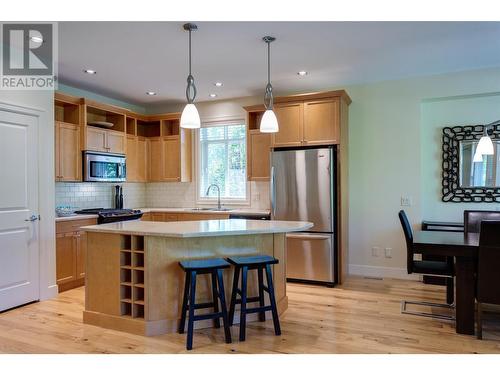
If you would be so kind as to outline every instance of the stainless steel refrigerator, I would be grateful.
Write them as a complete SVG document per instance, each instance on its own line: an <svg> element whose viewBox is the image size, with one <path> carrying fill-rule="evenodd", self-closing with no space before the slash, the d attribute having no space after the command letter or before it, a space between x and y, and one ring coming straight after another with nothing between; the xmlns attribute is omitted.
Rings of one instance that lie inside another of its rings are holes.
<svg viewBox="0 0 500 375"><path fill-rule="evenodd" d="M309 221L315 224L309 231L292 233L288 234L286 244L287 248L286 267L287 279L294 281L304 281L322 283L331 286L338 282L337 259L336 198L336 177L335 146L329 147L298 149L275 149L271 156L271 177L270 181L271 207L271 216L273 220Z"/></svg>

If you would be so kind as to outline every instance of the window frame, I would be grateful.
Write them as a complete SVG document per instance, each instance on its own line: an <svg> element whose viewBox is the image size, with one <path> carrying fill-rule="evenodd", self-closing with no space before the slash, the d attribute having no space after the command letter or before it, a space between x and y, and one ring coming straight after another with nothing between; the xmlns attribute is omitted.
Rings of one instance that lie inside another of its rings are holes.
<svg viewBox="0 0 500 375"><path fill-rule="evenodd" d="M247 178L248 174L248 136L247 125L245 119L239 118L223 118L219 119L215 119L208 121L202 121L201 128L222 126L241 125L245 125L245 138L244 142L245 146L246 170L245 177L245 198L227 198L221 197L221 205L225 205L229 206L233 205L246 206L250 206L251 202L250 200L251 194L250 189L251 185ZM197 205L217 205L217 197L203 197L200 193L200 188L202 179L201 172L201 154L200 129L196 129L194 139L195 143L194 152L195 168L196 180L195 178L196 202Z"/></svg>

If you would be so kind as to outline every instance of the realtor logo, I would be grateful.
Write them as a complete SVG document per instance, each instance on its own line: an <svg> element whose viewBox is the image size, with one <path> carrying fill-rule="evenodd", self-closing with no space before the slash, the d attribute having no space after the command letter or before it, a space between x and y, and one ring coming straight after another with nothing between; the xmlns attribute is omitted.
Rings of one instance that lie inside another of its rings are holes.
<svg viewBox="0 0 500 375"><path fill-rule="evenodd" d="M49 23L3 23L1 28L2 32L2 58L0 88L20 90L24 89L35 90L51 90L55 89L55 58L56 54L54 42L55 38L55 24Z"/></svg>

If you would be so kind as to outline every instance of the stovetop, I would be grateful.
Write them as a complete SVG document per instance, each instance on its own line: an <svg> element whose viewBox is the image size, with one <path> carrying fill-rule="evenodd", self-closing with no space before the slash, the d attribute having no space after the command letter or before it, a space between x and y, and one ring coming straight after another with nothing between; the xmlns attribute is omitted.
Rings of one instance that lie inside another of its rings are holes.
<svg viewBox="0 0 500 375"><path fill-rule="evenodd" d="M142 211L138 210L130 209L123 209L101 208L93 208L89 209L85 209L74 212L77 214L94 214L98 215L98 224L121 221L132 220L138 219L142 217Z"/></svg>

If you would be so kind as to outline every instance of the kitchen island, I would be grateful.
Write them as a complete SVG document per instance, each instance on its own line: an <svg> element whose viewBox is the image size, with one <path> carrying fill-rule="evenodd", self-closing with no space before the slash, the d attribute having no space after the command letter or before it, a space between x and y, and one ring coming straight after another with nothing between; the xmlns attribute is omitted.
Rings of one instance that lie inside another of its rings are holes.
<svg viewBox="0 0 500 375"><path fill-rule="evenodd" d="M272 266L276 298L279 314L283 313L287 307L286 284L285 233L296 231L304 231L312 227L312 223L304 222L227 219L181 222L156 222L132 221L82 227L87 233L86 279L84 323L149 336L158 335L176 331L180 316L184 281L184 274L178 264L180 260L264 254L274 256L279 260L279 264ZM211 301L211 285L207 274L198 277L197 302ZM223 273L227 302L231 291L233 269L227 269ZM250 271L248 283L249 295L257 295L257 277ZM196 328L211 326L212 321L197 321ZM249 321L258 317L248 316Z"/></svg>

